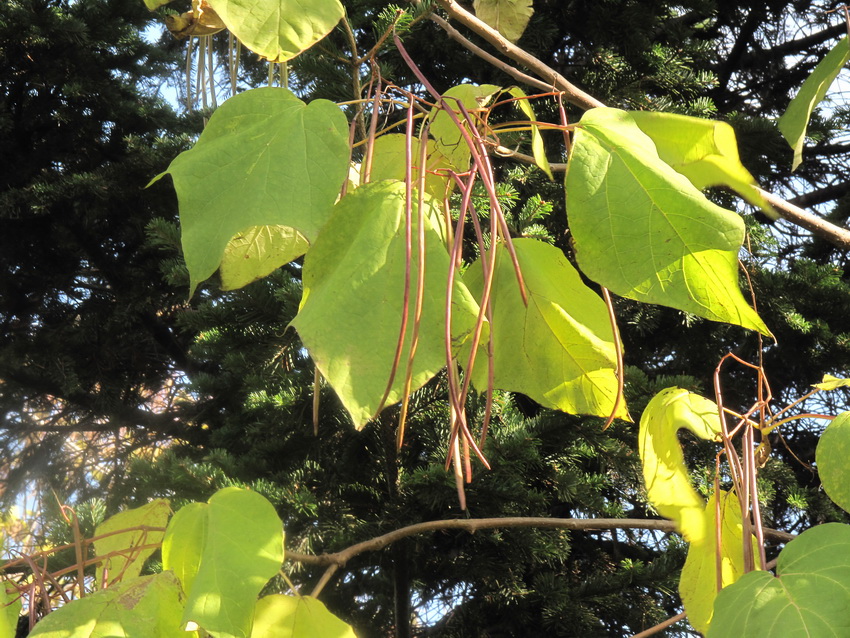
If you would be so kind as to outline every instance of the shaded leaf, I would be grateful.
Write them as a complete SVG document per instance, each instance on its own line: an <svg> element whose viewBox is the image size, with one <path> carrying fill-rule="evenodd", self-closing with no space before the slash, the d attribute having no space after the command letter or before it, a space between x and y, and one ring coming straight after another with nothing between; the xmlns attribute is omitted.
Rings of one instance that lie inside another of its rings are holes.
<svg viewBox="0 0 850 638"><path fill-rule="evenodd" d="M63 605L42 619L29 634L30 638L174 638L179 635L188 638L197 638L197 632L186 632L181 629L181 616L183 609L183 593L174 574L166 571L155 575L134 578Z"/></svg>
<svg viewBox="0 0 850 638"><path fill-rule="evenodd" d="M728 123L670 113L643 111L629 113L635 122L654 142L660 158L680 173L686 176L697 189L702 190L711 186L728 186L751 204L760 208L775 219L777 215L756 188L756 182L747 169L741 164L734 130Z"/></svg>
<svg viewBox="0 0 850 638"><path fill-rule="evenodd" d="M640 130L628 113L611 108L594 108L585 113L576 132L566 174L567 210L579 265L586 275L619 295L645 302L670 306L710 319L739 325L770 335L769 331L758 315L747 303L738 286L738 255L744 235L744 224L739 216L712 203L683 176L659 158L652 140Z"/></svg>
<svg viewBox="0 0 850 638"><path fill-rule="evenodd" d="M383 134L375 140L370 178L371 181L394 180L403 181L405 177L406 157L406 136L402 134ZM440 200L453 190L454 182L446 176L432 174L436 171L445 171L450 168L448 161L436 148L436 141L430 138L427 143L425 189L427 193ZM420 150L419 145L419 139L414 137L412 141L412 155L414 167L418 162ZM412 172L413 184L417 183L419 173L415 168Z"/></svg>
<svg viewBox="0 0 850 638"><path fill-rule="evenodd" d="M303 274L303 295L299 312L292 323L317 366L336 392L359 429L377 412L390 377L402 320L405 268L405 185L399 181L369 182L349 193L339 201L331 218L305 259ZM444 315L449 257L438 230L439 210L430 199L426 199L426 264L424 302L419 339L413 370L412 390L419 388L446 365ZM478 306L464 286L457 281L453 293L453 334L455 351L462 346L471 332L477 317ZM413 301L416 285L418 251L414 240L412 271L410 320L400 367L386 405L397 402L401 395L412 332ZM414 192L414 238L416 234L416 196Z"/></svg>
<svg viewBox="0 0 850 638"><path fill-rule="evenodd" d="M263 597L257 603L251 638L306 638L310 637L333 638L356 638L353 628L329 612L322 602L310 596L289 596L277 594Z"/></svg>
<svg viewBox="0 0 850 638"><path fill-rule="evenodd" d="M436 140L435 149L445 157L451 166L459 172L468 171L471 155L468 146L460 130L447 112L435 106L431 113L430 135ZM468 128L457 104L462 104L474 118L473 110L483 108L492 100L493 96L502 89L498 86L486 84L482 85L462 84L451 88L444 92L443 97L464 126Z"/></svg>
<svg viewBox="0 0 850 638"><path fill-rule="evenodd" d="M494 388L524 393L544 406L576 414L589 414L608 417L614 409L618 388L615 345L607 310L601 298L587 287L559 249L534 239L514 239L514 245L527 289L529 304L524 306L511 258L503 244L498 245L492 293L492 331L494 358ZM465 273L465 281L478 300L483 293L484 280L480 259ZM473 371L474 384L481 389L487 386L487 354L481 351ZM621 404L616 416L628 419L626 407Z"/></svg>
<svg viewBox="0 0 850 638"><path fill-rule="evenodd" d="M94 541L95 552L100 556L121 552L106 560L104 565L110 582L117 578L129 579L139 575L144 563L158 547L139 549L139 547L151 544L158 545L163 539L164 531L143 530L137 529L120 533L111 533L140 526L165 528L171 513L170 504L167 499L157 499L141 507L120 512L98 525L95 531L95 537L104 536Z"/></svg>
<svg viewBox="0 0 850 638"><path fill-rule="evenodd" d="M328 217L348 171L348 136L346 119L339 107L329 101L317 100L307 105L284 88L260 88L241 93L227 100L212 116L195 146L177 157L164 174L171 174L179 200L183 250L190 276L190 297L200 282L211 276L219 266L229 243L234 236L250 227L269 225L291 227L312 242Z"/></svg>
<svg viewBox="0 0 850 638"><path fill-rule="evenodd" d="M673 387L662 390L649 402L641 418L639 433L639 449L648 499L661 515L673 520L687 541L693 543L703 542L705 532L704 500L693 489L677 434L680 429L687 429L700 438L707 440L719 440L721 429L717 406L714 402L680 388Z"/></svg>
<svg viewBox="0 0 850 638"><path fill-rule="evenodd" d="M544 142L538 126L531 124L532 152L537 166L552 180L554 179L547 156L546 157ZM530 121L537 121L530 101L526 99L519 99L516 103ZM515 98L523 98L527 95L518 87L510 87L506 91Z"/></svg>
<svg viewBox="0 0 850 638"><path fill-rule="evenodd" d="M818 442L816 450L816 462L818 471L823 487L830 499L845 510L850 512L850 482L848 482L848 458L850 458L850 410L840 414L832 420L822 434Z"/></svg>
<svg viewBox="0 0 850 638"><path fill-rule="evenodd" d="M705 633L708 629L712 618L714 602L717 594L717 546L715 532L717 519L716 515L717 494L712 494L705 506L703 541L690 543L685 564L682 569L679 586L680 595L690 623L698 632ZM743 552L743 531L740 504L735 492L721 491L720 507L721 515L721 586L724 587L737 581L745 571ZM753 539L754 553L758 553L757 545Z"/></svg>
<svg viewBox="0 0 850 638"><path fill-rule="evenodd" d="M228 242L221 261L220 270L223 290L231 290L239 288L264 277L308 251L309 243L305 237L293 228L285 226L253 226L237 234Z"/></svg>
<svg viewBox="0 0 850 638"><path fill-rule="evenodd" d="M217 638L247 638L250 634L256 598L268 581L279 571L283 558L283 534L282 523L273 506L262 496L254 492L234 487L228 487L218 491L210 498L206 507L206 530L199 568L189 591L182 623L193 622ZM187 517L185 529L195 538L199 538L197 513L193 512Z"/></svg>
<svg viewBox="0 0 850 638"><path fill-rule="evenodd" d="M473 6L477 17L501 33L507 39L512 42L519 40L526 28L533 13L532 0L474 0Z"/></svg>
<svg viewBox="0 0 850 638"><path fill-rule="evenodd" d="M821 61L806 80L797 95L793 98L786 111L780 118L778 122L779 130L794 151L792 170L796 169L802 161L802 153L808 124L815 107L823 100L829 87L850 58L850 44L845 36Z"/></svg>
<svg viewBox="0 0 850 638"><path fill-rule="evenodd" d="M339 0L208 0L230 31L248 48L262 57L274 62L283 62L296 56L326 36L344 15L344 9Z"/></svg>
<svg viewBox="0 0 850 638"><path fill-rule="evenodd" d="M757 636L765 638L785 638L796 636L841 638L850 635L850 532L850 526L837 523L827 523L807 530L788 544L779 555L776 568L777 577L766 571L749 572L718 594L708 638L726 638L730 636Z"/></svg>

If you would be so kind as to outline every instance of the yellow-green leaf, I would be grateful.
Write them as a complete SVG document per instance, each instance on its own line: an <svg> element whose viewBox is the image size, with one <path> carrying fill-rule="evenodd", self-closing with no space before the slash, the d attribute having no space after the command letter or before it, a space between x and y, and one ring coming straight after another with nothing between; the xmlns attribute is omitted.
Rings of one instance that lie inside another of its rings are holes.
<svg viewBox="0 0 850 638"><path fill-rule="evenodd" d="M501 33L507 39L512 42L519 40L526 28L533 13L532 0L474 0L473 6L477 17Z"/></svg>
<svg viewBox="0 0 850 638"><path fill-rule="evenodd" d="M179 580L185 593L191 591L193 583L199 569L206 541L208 522L207 515L208 505L204 503L190 503L181 508L171 519L162 542L162 555L163 569L172 571Z"/></svg>
<svg viewBox="0 0 850 638"><path fill-rule="evenodd" d="M404 181L406 171L406 136L402 134L385 134L375 139L370 177L370 181L395 180ZM454 182L445 175L451 167L448 161L436 147L436 141L429 138L426 149L426 162L425 191L440 201L453 190ZM420 174L417 165L419 160L420 148L419 138L412 138L412 160L414 168L412 172L413 183L417 184ZM441 170L443 174L434 174Z"/></svg>
<svg viewBox="0 0 850 638"><path fill-rule="evenodd" d="M339 0L207 0L230 31L247 47L262 57L274 62L282 62L293 58L325 37L344 15L344 9Z"/></svg>
<svg viewBox="0 0 850 638"><path fill-rule="evenodd" d="M193 148L179 155L162 175L171 173L179 203L183 251L190 276L190 297L200 282L208 278L219 268L226 249L232 238L250 227L268 225L290 227L312 242L329 215L349 170L348 129L344 115L338 106L326 100L316 100L307 105L286 89L265 87L237 94L217 109Z"/></svg>
<svg viewBox="0 0 850 638"><path fill-rule="evenodd" d="M356 427L362 428L378 409L390 378L402 322L405 279L405 184L395 181L370 182L349 193L338 202L332 216L305 258L303 273L303 294L299 312L292 323L323 376L331 385L350 414ZM418 389L446 365L445 340L445 310L449 256L439 229L440 211L431 198L425 197L425 232L426 266L421 328L412 373L412 390ZM452 334L457 352L465 346L476 320L479 307L462 282L456 280L453 292ZM405 372L412 335L412 318L406 333L400 368L394 378L386 406L398 402L403 391ZM417 278L418 242L413 240L411 290L415 291ZM413 237L417 236L416 194L414 192ZM413 316L414 295L412 291L409 318Z"/></svg>
<svg viewBox="0 0 850 638"><path fill-rule="evenodd" d="M5 581L0 578L0 638L14 638L17 634L17 624L22 608L21 600L16 589L9 587L8 589Z"/></svg>
<svg viewBox="0 0 850 638"><path fill-rule="evenodd" d="M538 167L546 173L550 180L554 179L547 156L546 157L544 142L538 126L532 123L531 127L532 149L533 156ZM536 118L530 101L526 99L518 99L516 103L530 121L535 122ZM527 94L518 87L511 87L507 89L509 94L516 98L525 98Z"/></svg>
<svg viewBox="0 0 850 638"><path fill-rule="evenodd" d="M220 272L223 290L237 289L266 276L278 268L305 253L309 247L309 243L305 237L292 227L264 225L250 227L234 236L227 244L221 261Z"/></svg>
<svg viewBox="0 0 850 638"><path fill-rule="evenodd" d="M607 310L601 298L583 283L578 273L558 248L533 239L515 239L513 243L528 293L528 306L523 303L513 265L505 247L498 244L491 300L493 309L492 328L495 388L524 393L542 405L575 414L589 414L608 417L614 409L618 389L615 342ZM480 259L465 273L464 281L479 300L485 286ZM486 354L480 351L473 373L474 384L479 388L487 387L488 365ZM629 419L625 405L622 401L615 416Z"/></svg>
<svg viewBox="0 0 850 638"><path fill-rule="evenodd" d="M352 627L330 613L322 602L310 596L299 597L276 594L260 598L256 607L251 638L356 638Z"/></svg>
<svg viewBox="0 0 850 638"><path fill-rule="evenodd" d="M717 521L717 494L712 494L705 507L703 542L691 542L686 561L681 573L679 588L681 599L691 625L698 631L705 634L708 630L713 613L714 602L717 594L717 546L715 533ZM743 543L743 531L740 504L734 492L720 491L721 535L720 557L721 563L721 588L738 580L744 572ZM757 544L753 538L753 549L757 556Z"/></svg>
<svg viewBox="0 0 850 638"><path fill-rule="evenodd" d="M848 481L848 458L850 458L850 411L845 411L832 420L822 434L818 442L816 450L816 462L819 475L826 493L834 502L845 510L850 512L850 481Z"/></svg>
<svg viewBox="0 0 850 638"><path fill-rule="evenodd" d="M809 120L814 109L825 96L829 87L850 58L850 42L845 36L821 61L806 80L800 90L778 122L779 129L794 152L792 170L796 169L802 161L802 152Z"/></svg>
<svg viewBox="0 0 850 638"><path fill-rule="evenodd" d="M464 139L463 134L449 114L444 110L435 105L430 115L431 119L430 134L436 140L435 148L446 158L450 165L460 172L468 170L471 156L468 145ZM486 84L482 85L463 84L448 89L443 95L447 103L458 119L464 126L468 127L458 106L459 102L475 118L474 110L485 107L500 90L498 86Z"/></svg>
<svg viewBox="0 0 850 638"><path fill-rule="evenodd" d="M640 301L670 306L713 320L735 324L771 335L763 321L747 302L739 287L738 256L744 236L744 224L739 215L713 204L684 176L661 159L651 138L641 131L630 113L611 108L594 108L585 113L576 131L565 180L568 221L575 243L576 257L582 271L590 278L620 295Z"/></svg>
<svg viewBox="0 0 850 638"><path fill-rule="evenodd" d="M704 501L693 488L677 434L680 429L689 430L698 437L707 440L719 440L721 429L717 406L714 402L680 388L673 387L660 391L648 404L640 421L639 438L639 448L648 500L662 515L676 522L678 529L689 542L701 542L705 537Z"/></svg>
<svg viewBox="0 0 850 638"><path fill-rule="evenodd" d="M246 638L250 635L254 609L257 597L270 578L279 571L283 558L283 532L282 523L271 503L256 492L229 486L216 492L200 510L181 520L181 529L174 532L187 533L191 539L203 538L199 565L189 588L182 621L186 627L194 623L217 638ZM185 564L188 573L192 571L191 561L195 559L192 551ZM205 525L205 533L198 533L198 525ZM189 550L188 543L184 543L184 550Z"/></svg>
<svg viewBox="0 0 850 638"><path fill-rule="evenodd" d="M702 190L711 186L726 186L734 190L743 198L775 218L776 214L757 189L755 180L746 168L741 164L734 130L728 123L670 113L643 111L630 113L635 122L653 141L662 160L687 177L697 189Z"/></svg>
<svg viewBox="0 0 850 638"><path fill-rule="evenodd" d="M821 390L828 391L837 389L841 387L846 387L850 386L850 379L844 379L835 377L829 374L825 374L821 383L811 385Z"/></svg>
<svg viewBox="0 0 850 638"><path fill-rule="evenodd" d="M169 500L158 499L141 507L120 512L97 526L94 536L99 537L94 543L96 553L100 556L115 554L106 560L104 566L110 583L118 578L129 579L138 576L144 563L157 548L164 535L164 529L171 513ZM142 529L129 529L143 527L164 528L160 531ZM144 545L154 545L142 550Z"/></svg>

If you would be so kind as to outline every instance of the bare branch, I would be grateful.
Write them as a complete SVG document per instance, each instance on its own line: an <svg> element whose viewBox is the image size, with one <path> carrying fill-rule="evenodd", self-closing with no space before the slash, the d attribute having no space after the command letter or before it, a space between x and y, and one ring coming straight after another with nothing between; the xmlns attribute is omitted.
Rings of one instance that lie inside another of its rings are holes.
<svg viewBox="0 0 850 638"><path fill-rule="evenodd" d="M675 524L671 521L658 519L573 519L538 517L508 517L504 518L460 519L431 521L410 525L356 544L338 552L316 555L310 555L287 551L285 555L288 559L308 565L324 567L342 567L352 558L364 552L380 550L397 541L410 536L433 531L452 530L463 530L472 533L479 530L502 528L528 528L582 530L643 529L661 531L667 533L676 532ZM783 544L793 539L795 535L773 529L765 529L765 536ZM323 587L334 570L328 569L322 579Z"/></svg>
<svg viewBox="0 0 850 638"><path fill-rule="evenodd" d="M530 70L547 83L547 89L553 89L563 91L568 102L585 109L604 106L600 101L578 88L556 71L540 60L507 40L497 31L464 9L454 0L439 0L440 6L453 18L480 36L496 48L507 57Z"/></svg>

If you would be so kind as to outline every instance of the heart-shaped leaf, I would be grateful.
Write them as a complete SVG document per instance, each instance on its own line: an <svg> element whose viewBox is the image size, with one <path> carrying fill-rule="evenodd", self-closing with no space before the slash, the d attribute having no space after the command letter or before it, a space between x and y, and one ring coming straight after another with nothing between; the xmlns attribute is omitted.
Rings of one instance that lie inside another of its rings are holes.
<svg viewBox="0 0 850 638"><path fill-rule="evenodd" d="M576 132L566 177L567 211L579 266L586 275L619 295L641 301L671 306L709 319L740 325L770 335L769 331L755 311L747 303L738 285L738 255L744 235L744 224L739 216L712 203L685 177L660 159L652 139L642 132L629 113L609 108L594 108L585 113Z"/></svg>

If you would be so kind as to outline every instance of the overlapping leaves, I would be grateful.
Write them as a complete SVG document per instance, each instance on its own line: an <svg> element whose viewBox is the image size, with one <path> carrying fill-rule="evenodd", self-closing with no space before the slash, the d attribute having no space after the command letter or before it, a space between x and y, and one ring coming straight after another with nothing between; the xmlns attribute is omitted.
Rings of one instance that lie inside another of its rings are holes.
<svg viewBox="0 0 850 638"><path fill-rule="evenodd" d="M340 200L327 224L305 259L303 274L304 291L299 312L292 323L320 371L333 387L358 427L362 427L377 412L390 379L403 317L406 268L405 227L405 184L395 180L364 184ZM418 389L446 365L445 336L446 273L449 267L449 257L438 227L438 208L426 197L424 299L418 345L412 369L412 389ZM452 321L453 349L457 352L470 336L478 314L478 305L465 287L456 281L452 296ZM397 402L403 391L405 373L404 368L395 375L386 404ZM418 242L414 242L411 280L415 282L418 274ZM406 362L412 338L412 329L407 329L401 361ZM418 227L414 192L414 238Z"/></svg>
<svg viewBox="0 0 850 638"><path fill-rule="evenodd" d="M528 306L524 305L513 265L504 246L498 245L492 292L492 329L495 387L524 393L542 405L572 413L610 416L617 401L616 353L613 334L606 308L601 298L587 287L559 249L534 239L518 239L513 242L528 294ZM465 280L478 299L482 297L484 282L481 259L468 270ZM487 382L487 359L481 354L474 370L475 385L484 388ZM628 418L625 406L621 403L615 416Z"/></svg>
<svg viewBox="0 0 850 638"><path fill-rule="evenodd" d="M309 241L313 240L328 217L348 170L348 135L345 117L339 107L328 101L316 100L307 105L284 88L262 88L241 93L225 102L213 115L195 146L175 159L166 172L172 176L180 205L183 250L191 280L190 293L220 266L231 238L258 226L281 226L293 229ZM296 257L290 249L285 257Z"/></svg>

